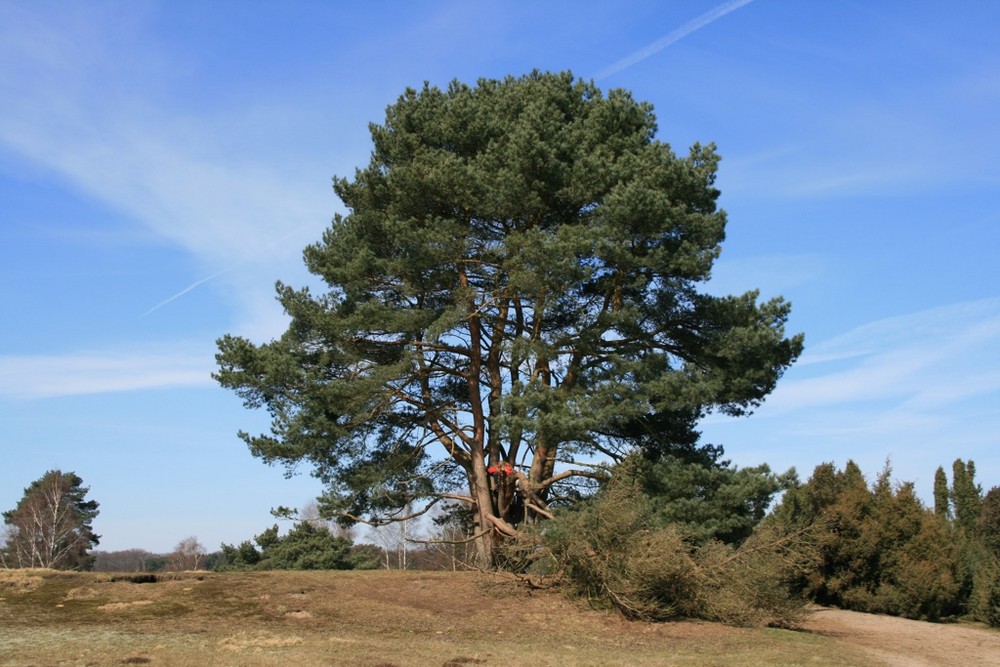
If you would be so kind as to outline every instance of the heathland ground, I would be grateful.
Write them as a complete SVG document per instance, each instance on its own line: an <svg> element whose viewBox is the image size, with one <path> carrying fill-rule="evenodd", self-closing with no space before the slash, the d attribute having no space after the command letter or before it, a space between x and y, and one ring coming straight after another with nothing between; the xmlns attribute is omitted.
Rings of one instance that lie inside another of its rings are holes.
<svg viewBox="0 0 1000 667"><path fill-rule="evenodd" d="M934 624L834 610L811 609L795 629L750 629L687 621L653 624L626 621L550 590L531 590L510 576L441 572L302 572L129 574L73 573L38 570L0 570L0 665L104 665L143 664L168 666L221 665L356 665L369 667L443 665L746 665L872 666L877 665L988 665L1000 655L1000 632L973 626Z"/></svg>

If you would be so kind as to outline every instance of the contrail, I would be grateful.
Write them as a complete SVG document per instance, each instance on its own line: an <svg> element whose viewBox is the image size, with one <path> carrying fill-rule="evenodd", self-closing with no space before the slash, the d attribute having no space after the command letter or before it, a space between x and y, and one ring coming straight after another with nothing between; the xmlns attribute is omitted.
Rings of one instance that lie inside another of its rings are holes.
<svg viewBox="0 0 1000 667"><path fill-rule="evenodd" d="M235 269L247 263L261 253L255 253L231 266L199 280L195 282L152 307L138 317L142 318L147 316L191 291L203 284ZM310 226L308 223L297 227L274 240L271 245L277 244L295 235Z"/></svg>
<svg viewBox="0 0 1000 667"><path fill-rule="evenodd" d="M140 315L140 318L145 317L189 292L193 290L202 284L211 280L231 270L236 267L230 267L197 281L166 299L157 304Z"/></svg>
<svg viewBox="0 0 1000 667"><path fill-rule="evenodd" d="M595 80L605 79L651 56L677 41L717 20L729 13L748 4L754 0L731 0L714 8L638 51L599 71L595 76Z"/></svg>

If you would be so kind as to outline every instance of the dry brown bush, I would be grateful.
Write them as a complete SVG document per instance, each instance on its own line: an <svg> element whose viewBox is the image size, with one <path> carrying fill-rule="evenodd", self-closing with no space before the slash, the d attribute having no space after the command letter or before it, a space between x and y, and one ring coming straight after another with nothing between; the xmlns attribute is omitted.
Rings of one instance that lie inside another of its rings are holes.
<svg viewBox="0 0 1000 667"><path fill-rule="evenodd" d="M565 515L546 528L542 541L560 577L574 592L599 605L613 607L629 618L640 620L663 620L676 617L697 618L742 626L787 626L795 623L806 601L794 593L794 584L815 557L808 531L788 532L774 526L759 527L739 548L712 541L697 545L672 525L656 525L647 500L628 479L612 484L588 506Z"/></svg>

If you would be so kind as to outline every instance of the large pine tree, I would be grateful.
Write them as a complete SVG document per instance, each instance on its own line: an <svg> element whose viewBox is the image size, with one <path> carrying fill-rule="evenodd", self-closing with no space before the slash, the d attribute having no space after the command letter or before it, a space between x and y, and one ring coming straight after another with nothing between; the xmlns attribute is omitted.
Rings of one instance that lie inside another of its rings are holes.
<svg viewBox="0 0 1000 667"><path fill-rule="evenodd" d="M578 494L578 484L603 476L591 464L641 448L651 458L697 447L696 421L709 410L742 416L759 404L801 350L802 338L783 335L789 305L779 298L761 302L756 292L721 298L699 291L720 251L726 220L714 184L719 157L712 146L695 145L682 157L658 140L652 108L619 89L604 93L571 75L534 72L526 77L408 90L387 111L384 124L371 126L374 148L369 166L333 184L350 213L336 217L322 239L304 251L307 267L330 287L323 295L278 284L278 295L292 322L282 338L260 345L232 335L219 340L217 381L240 394L249 408L266 407L274 417L270 435L241 434L256 457L293 466L306 460L329 487L325 508L359 519L391 519L413 502L449 498L465 502L474 513L481 561L490 564L499 539L516 533L520 524L551 515L551 504Z"/></svg>

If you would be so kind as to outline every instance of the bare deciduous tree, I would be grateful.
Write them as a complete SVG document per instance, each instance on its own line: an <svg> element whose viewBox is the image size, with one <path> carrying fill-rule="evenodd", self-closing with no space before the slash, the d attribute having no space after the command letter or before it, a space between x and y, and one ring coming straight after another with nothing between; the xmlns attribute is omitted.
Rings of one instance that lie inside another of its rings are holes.
<svg viewBox="0 0 1000 667"><path fill-rule="evenodd" d="M403 518L390 523L372 528L371 534L383 550L383 566L387 569L396 569L405 570L408 566L408 548L411 540L415 538L414 529L415 521L411 518ZM404 516L409 517L414 514L412 504L404 508Z"/></svg>
<svg viewBox="0 0 1000 667"><path fill-rule="evenodd" d="M318 503L314 500L306 504L300 511L298 515L299 520L312 524L315 528L321 528L326 530L336 537L341 537L353 541L354 539L354 532L353 527L345 526L333 519L322 516Z"/></svg>
<svg viewBox="0 0 1000 667"><path fill-rule="evenodd" d="M168 558L168 562L167 569L173 571L187 571L200 569L206 552L204 548L195 536L191 536L180 541Z"/></svg>

